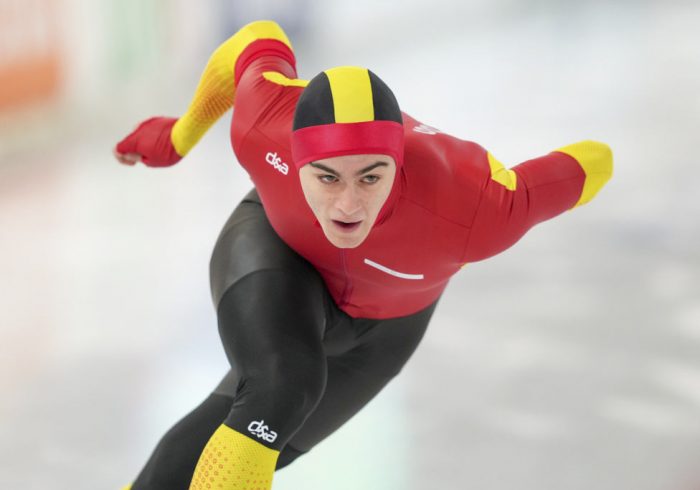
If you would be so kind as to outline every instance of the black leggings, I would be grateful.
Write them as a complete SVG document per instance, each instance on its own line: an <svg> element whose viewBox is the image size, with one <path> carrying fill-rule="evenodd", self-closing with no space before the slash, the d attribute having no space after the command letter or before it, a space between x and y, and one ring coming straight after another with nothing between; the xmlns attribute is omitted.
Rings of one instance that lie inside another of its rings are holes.
<svg viewBox="0 0 700 490"><path fill-rule="evenodd" d="M284 467L336 430L373 398L402 368L421 340L436 304L410 316L382 320L352 318L337 308L317 271L283 242L271 227L254 189L244 198L226 223L215 246L210 265L212 295L216 307L220 334L231 368L211 395L200 405L165 434L133 486L133 490L186 490L201 452L214 431L222 423L280 452L277 469ZM266 437L258 438L249 430L252 422L263 421L269 429Z"/></svg>

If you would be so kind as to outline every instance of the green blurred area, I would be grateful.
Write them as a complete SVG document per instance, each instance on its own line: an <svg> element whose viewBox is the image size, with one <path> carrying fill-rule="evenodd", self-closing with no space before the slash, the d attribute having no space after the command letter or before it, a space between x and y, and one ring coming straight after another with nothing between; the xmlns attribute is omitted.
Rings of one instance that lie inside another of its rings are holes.
<svg viewBox="0 0 700 490"><path fill-rule="evenodd" d="M45 52L50 52L54 76L50 82L51 87L39 90L16 85L0 84L0 161L10 162L18 155L50 147L109 128L115 132L122 132L136 121L153 113L179 114L185 109L209 55L217 46L244 24L258 18L269 17L289 26L288 32L298 30L299 20L293 20L287 12L306 0L293 0L282 5L272 0L202 0L195 2L179 0L0 0L0 81L4 70L9 79L17 73L16 59L36 64L25 78L32 80L32 74L46 72ZM9 103L3 106L3 91Z"/></svg>
<svg viewBox="0 0 700 490"><path fill-rule="evenodd" d="M115 83L122 82L140 74L152 70L154 66L165 58L167 49L164 38L166 21L170 20L165 2L158 0L101 0L103 7L100 21L105 27L107 43L105 52L107 77Z"/></svg>

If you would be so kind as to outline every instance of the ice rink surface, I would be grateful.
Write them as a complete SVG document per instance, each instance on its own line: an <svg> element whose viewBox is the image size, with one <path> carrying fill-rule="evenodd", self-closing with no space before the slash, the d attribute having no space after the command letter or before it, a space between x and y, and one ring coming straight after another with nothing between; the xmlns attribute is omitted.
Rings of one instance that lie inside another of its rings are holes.
<svg viewBox="0 0 700 490"><path fill-rule="evenodd" d="M697 156L700 118L700 5L696 2L554 2L436 3L430 8L415 1L376 4L370 19L365 1L313 9L315 28L299 44L299 72L305 79L332 65L367 65L393 88L404 110L421 121L484 146L509 167L583 138L608 142L615 155L615 177L591 203L534 228L513 248L494 258L468 266L451 281L421 346L399 377L346 426L275 477L275 490L426 490L430 489L525 490L700 490L700 212ZM167 169L121 166L112 159L110 149L141 117L184 110L195 86L189 81L179 86L175 102L159 107L144 96L125 109L115 103L72 119L60 138L46 137L20 151L5 151L0 170L0 485L5 488L76 490L117 489L135 477L161 435L212 391L228 367L219 341L208 282L208 257L223 223L251 184L230 150L227 115L178 166ZM207 58L190 68L195 81Z"/></svg>

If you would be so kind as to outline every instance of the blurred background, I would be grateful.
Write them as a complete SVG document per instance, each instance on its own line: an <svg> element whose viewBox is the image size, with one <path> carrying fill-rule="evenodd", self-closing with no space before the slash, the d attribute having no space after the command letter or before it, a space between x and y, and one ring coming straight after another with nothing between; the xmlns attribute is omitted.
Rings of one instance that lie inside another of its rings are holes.
<svg viewBox="0 0 700 490"><path fill-rule="evenodd" d="M0 486L5 488L115 490L134 479L162 434L214 388L227 368L209 292L208 261L221 226L251 184L230 151L227 114L179 165L166 169L120 166L111 156L112 147L140 121L153 115L177 116L184 112L211 51L247 22L265 17L281 23L296 48L300 76L307 79L331 65L367 65L391 86L406 113L441 130L480 143L509 166L584 138L608 142L615 154L615 177L590 204L536 227L512 249L483 263L471 264L452 280L423 342L403 373L355 418L310 453L274 476L276 490L421 490L430 488L600 490L698 490L700 486L700 211L697 195L697 148L700 117L700 5L697 1L431 0L324 2L317 0L0 0Z"/></svg>

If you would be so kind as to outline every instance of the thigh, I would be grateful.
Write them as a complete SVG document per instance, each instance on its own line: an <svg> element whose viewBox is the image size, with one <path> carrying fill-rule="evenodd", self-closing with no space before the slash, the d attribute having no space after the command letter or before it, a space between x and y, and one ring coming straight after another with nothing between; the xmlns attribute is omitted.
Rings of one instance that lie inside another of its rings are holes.
<svg viewBox="0 0 700 490"><path fill-rule="evenodd" d="M216 307L220 333L235 372L241 365L235 358L248 358L250 353L262 356L261 360L278 358L277 353L296 348L322 351L321 343L325 327L328 295L320 274L302 257L281 240L269 223L255 190L252 190L238 205L222 230L214 248L210 264L210 278L214 303ZM236 373L230 373L229 379Z"/></svg>
<svg viewBox="0 0 700 490"><path fill-rule="evenodd" d="M326 382L326 363L322 342L326 321L327 292L321 276L309 263L290 248L278 237L268 222L261 204L250 194L236 209L219 237L211 260L212 288L221 340L232 369L215 392L236 399L225 424L243 433L252 420L263 418L279 433L278 442L281 446L298 428L320 399Z"/></svg>
<svg viewBox="0 0 700 490"><path fill-rule="evenodd" d="M298 276L286 270L259 270L247 275L232 285L222 297L217 316L222 343L230 363L239 376L233 391L234 403L225 425L246 435L252 421L262 420L277 434L267 446L279 451L299 428L318 403L325 388L327 372L322 343L323 328L325 319L320 291L322 285L306 275Z"/></svg>
<svg viewBox="0 0 700 490"><path fill-rule="evenodd" d="M356 338L354 346L344 353L328 357L327 367L328 371L326 389L318 405L298 432L293 436L288 445L295 451L306 452L346 422L371 400L391 379L397 375L420 343L436 305L436 304L410 316L385 320L353 320L352 325Z"/></svg>
<svg viewBox="0 0 700 490"><path fill-rule="evenodd" d="M311 272L318 274L306 260L295 252L279 237L270 224L256 190L252 189L241 201L234 210L221 231L214 247L210 262L210 284L213 303L217 311L224 293L234 284L247 275L257 271L278 269L301 275L307 275Z"/></svg>

